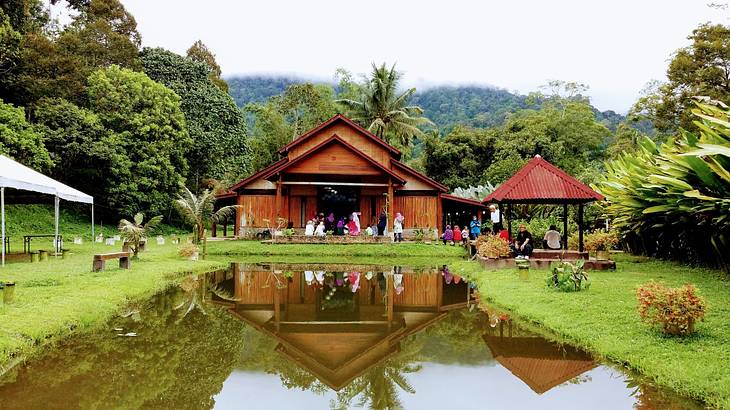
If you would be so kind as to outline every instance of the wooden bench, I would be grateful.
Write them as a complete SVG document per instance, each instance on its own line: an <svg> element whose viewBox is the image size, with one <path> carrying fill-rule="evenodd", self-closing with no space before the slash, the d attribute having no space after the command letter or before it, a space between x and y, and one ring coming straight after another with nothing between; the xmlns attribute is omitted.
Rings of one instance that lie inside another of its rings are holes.
<svg viewBox="0 0 730 410"><path fill-rule="evenodd" d="M113 259L119 259L119 267L125 269L130 269L131 261L130 263L131 252L115 252L117 253L95 254L93 258L93 271L97 272L105 269L105 261Z"/></svg>

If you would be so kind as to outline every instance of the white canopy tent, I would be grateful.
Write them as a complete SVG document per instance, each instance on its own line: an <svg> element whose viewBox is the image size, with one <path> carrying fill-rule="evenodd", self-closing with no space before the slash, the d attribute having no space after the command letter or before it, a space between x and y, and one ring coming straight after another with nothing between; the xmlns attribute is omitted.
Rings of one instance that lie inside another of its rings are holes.
<svg viewBox="0 0 730 410"><path fill-rule="evenodd" d="M92 239L94 235L94 212L93 197L59 182L19 163L5 156L0 155L0 205L2 240L0 247L2 248L2 266L5 262L5 188L12 188L22 190L32 191L55 196L55 224L54 247L57 251L59 244L58 238L59 232L59 207L60 199L71 201L91 204L91 219Z"/></svg>

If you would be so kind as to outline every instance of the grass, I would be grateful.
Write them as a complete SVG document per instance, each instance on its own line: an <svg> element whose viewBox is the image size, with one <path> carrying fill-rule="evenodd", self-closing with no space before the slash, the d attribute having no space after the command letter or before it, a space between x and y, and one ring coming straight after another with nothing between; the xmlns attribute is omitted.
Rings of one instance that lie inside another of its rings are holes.
<svg viewBox="0 0 730 410"><path fill-rule="evenodd" d="M474 278L477 282L483 299L550 330L568 342L583 347L596 355L630 367L660 384L683 394L703 401L713 407L730 408L730 289L728 278L718 271L688 267L673 263L638 257L619 256L617 271L590 272L591 290L575 293L565 293L547 289L545 285L546 271L530 271L527 279L520 279L517 270L486 271L475 262L457 262L451 265L452 271ZM708 302L709 308L705 320L697 325L697 334L686 338L668 337L640 322L637 311L636 290L638 286L651 281L659 281L672 286L694 283Z"/></svg>
<svg viewBox="0 0 730 410"><path fill-rule="evenodd" d="M466 252L463 248L456 246L431 245L412 243L386 244L263 244L259 242L247 241L217 241L208 243L208 251L209 255L234 256L245 256L254 255L277 256L320 257L339 257L343 258L356 257L370 257L387 258L410 257L445 258L464 258Z"/></svg>
<svg viewBox="0 0 730 410"><path fill-rule="evenodd" d="M179 257L173 245L158 246L153 244L133 262L130 270L119 269L115 261L108 261L106 271L91 272L92 254L110 252L112 247L99 244L68 245L74 254L66 260L50 258L49 262L31 263L11 263L0 269L0 280L16 282L15 303L0 306L0 365L15 357L23 357L36 353L39 348L76 332L93 329L105 323L129 303L145 299L163 290L187 272L194 273L212 270L225 265L219 261L204 261L192 262Z"/></svg>

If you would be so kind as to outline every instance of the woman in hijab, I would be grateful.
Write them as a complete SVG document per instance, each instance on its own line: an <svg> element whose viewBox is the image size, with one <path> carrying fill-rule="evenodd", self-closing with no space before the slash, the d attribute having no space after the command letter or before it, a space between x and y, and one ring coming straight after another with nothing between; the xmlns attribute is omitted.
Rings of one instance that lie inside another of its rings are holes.
<svg viewBox="0 0 730 410"><path fill-rule="evenodd" d="M358 214L358 212L353 212L351 215L351 219L352 225L350 228L350 235L351 235L355 236L360 234L361 228L359 219Z"/></svg>
<svg viewBox="0 0 730 410"><path fill-rule="evenodd" d="M344 226L345 228L344 218L340 218L336 224L335 235L343 235L344 233Z"/></svg>
<svg viewBox="0 0 730 410"><path fill-rule="evenodd" d="M402 234L403 232L403 228L404 218L402 214L398 212L395 217L393 229L394 235L394 241L397 242L402 242L403 238Z"/></svg>
<svg viewBox="0 0 730 410"><path fill-rule="evenodd" d="M333 213L330 213L325 220L325 230L328 231L334 231L335 225L335 217Z"/></svg>
<svg viewBox="0 0 730 410"><path fill-rule="evenodd" d="M386 211L381 211L380 215L379 215L377 227L378 227L378 235L381 236L385 234L385 230L387 225L387 216L385 212Z"/></svg>

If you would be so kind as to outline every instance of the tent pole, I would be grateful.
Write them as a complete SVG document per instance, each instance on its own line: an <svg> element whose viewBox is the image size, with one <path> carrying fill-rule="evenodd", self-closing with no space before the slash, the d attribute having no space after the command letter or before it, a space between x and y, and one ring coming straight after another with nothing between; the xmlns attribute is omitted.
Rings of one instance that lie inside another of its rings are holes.
<svg viewBox="0 0 730 410"><path fill-rule="evenodd" d="M5 208L4 187L0 187L0 203L1 223L2 239L2 243L0 246L2 246L2 266L6 265L5 264L5 234Z"/></svg>
<svg viewBox="0 0 730 410"><path fill-rule="evenodd" d="M60 201L58 196L55 196L55 225L54 248L54 252L57 257L59 250L59 244L58 240L59 230L59 203Z"/></svg>
<svg viewBox="0 0 730 410"><path fill-rule="evenodd" d="M94 243L95 239L95 233L94 214L94 205L92 201L91 208L91 234L92 232L91 242Z"/></svg>
<svg viewBox="0 0 730 410"><path fill-rule="evenodd" d="M568 248L568 204L564 202L563 207L563 249L567 250Z"/></svg>

